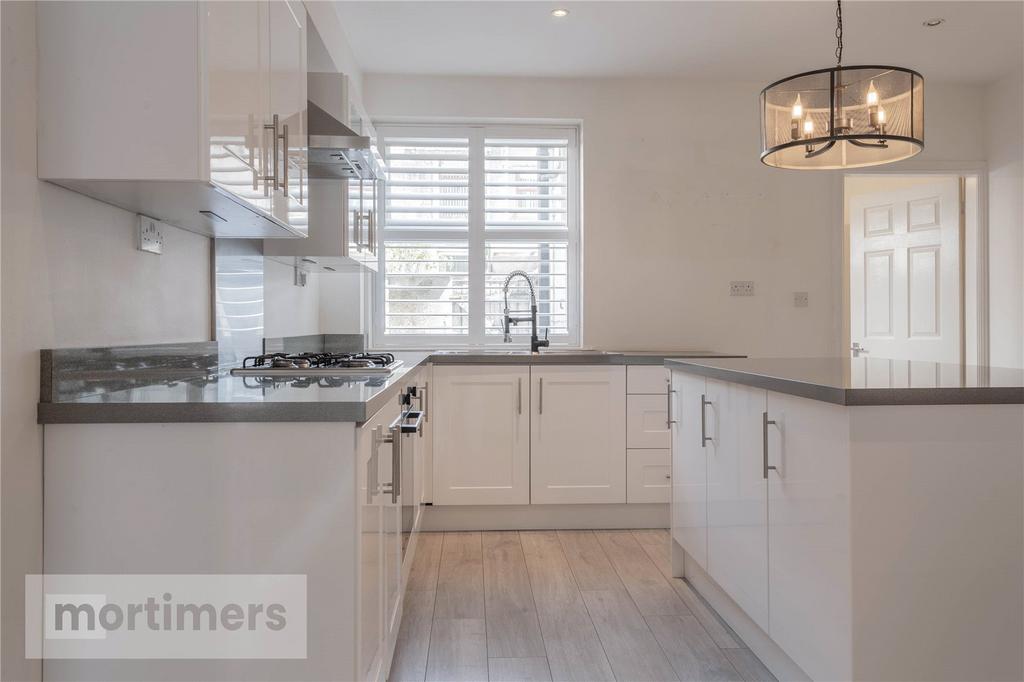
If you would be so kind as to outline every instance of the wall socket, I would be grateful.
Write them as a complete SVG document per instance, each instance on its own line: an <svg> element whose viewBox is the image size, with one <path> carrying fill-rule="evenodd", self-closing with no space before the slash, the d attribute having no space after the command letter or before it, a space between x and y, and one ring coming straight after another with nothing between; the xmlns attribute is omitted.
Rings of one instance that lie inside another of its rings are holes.
<svg viewBox="0 0 1024 682"><path fill-rule="evenodd" d="M730 284L730 296L754 296L754 281L732 281Z"/></svg>
<svg viewBox="0 0 1024 682"><path fill-rule="evenodd" d="M161 228L166 226L164 223L140 214L138 217L137 236L137 248L141 251L158 255L162 254L164 240Z"/></svg>
<svg viewBox="0 0 1024 682"><path fill-rule="evenodd" d="M793 303L794 307L808 307L809 303L809 299L808 292L794 292L793 297Z"/></svg>

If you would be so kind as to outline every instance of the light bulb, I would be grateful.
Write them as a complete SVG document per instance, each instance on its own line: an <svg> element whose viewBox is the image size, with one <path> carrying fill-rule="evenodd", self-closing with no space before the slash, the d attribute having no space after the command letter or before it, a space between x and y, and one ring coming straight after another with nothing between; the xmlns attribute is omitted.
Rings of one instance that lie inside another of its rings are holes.
<svg viewBox="0 0 1024 682"><path fill-rule="evenodd" d="M798 94L795 102L792 107L792 111L791 118L797 120L803 118L803 108L801 100L800 94Z"/></svg>
<svg viewBox="0 0 1024 682"><path fill-rule="evenodd" d="M876 115L878 124L883 126L886 121L886 114L883 108L879 107Z"/></svg>
<svg viewBox="0 0 1024 682"><path fill-rule="evenodd" d="M809 117L804 120L803 129L805 136L809 137L813 135L814 129L813 121Z"/></svg>
<svg viewBox="0 0 1024 682"><path fill-rule="evenodd" d="M868 106L877 106L879 102L879 96L877 91L875 88L873 80L872 80L869 85L866 98L866 102Z"/></svg>

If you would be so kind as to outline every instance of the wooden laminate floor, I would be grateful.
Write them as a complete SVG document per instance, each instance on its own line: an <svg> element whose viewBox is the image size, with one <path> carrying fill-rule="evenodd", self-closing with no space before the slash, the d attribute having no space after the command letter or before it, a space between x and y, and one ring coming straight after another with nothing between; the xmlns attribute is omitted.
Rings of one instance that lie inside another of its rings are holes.
<svg viewBox="0 0 1024 682"><path fill-rule="evenodd" d="M661 681L775 681L774 677L736 635L682 579L671 578L668 532L661 529L633 531L525 531L422 533L405 597L404 614L390 677L391 682L521 681L558 680L640 682Z"/></svg>

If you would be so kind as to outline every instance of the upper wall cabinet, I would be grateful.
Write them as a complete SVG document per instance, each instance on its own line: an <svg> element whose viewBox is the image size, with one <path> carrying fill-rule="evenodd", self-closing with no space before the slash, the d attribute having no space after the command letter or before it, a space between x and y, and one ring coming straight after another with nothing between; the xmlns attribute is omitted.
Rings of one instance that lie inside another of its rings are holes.
<svg viewBox="0 0 1024 682"><path fill-rule="evenodd" d="M39 75L38 176L83 194L199 233L219 237L305 237L306 229L307 180L306 175L306 10L301 2L263 0L235 2L150 2L140 3L64 2L41 3L38 8Z"/></svg>

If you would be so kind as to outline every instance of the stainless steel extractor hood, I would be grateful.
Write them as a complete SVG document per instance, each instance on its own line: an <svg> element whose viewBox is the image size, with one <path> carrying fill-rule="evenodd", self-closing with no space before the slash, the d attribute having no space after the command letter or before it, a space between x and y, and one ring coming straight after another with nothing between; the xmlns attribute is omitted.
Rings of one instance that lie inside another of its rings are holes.
<svg viewBox="0 0 1024 682"><path fill-rule="evenodd" d="M309 73L307 78L308 96L308 176L312 179L338 179L351 178L374 179L380 174L380 163L372 146L370 138L361 135L342 122L347 109L347 82L343 74Z"/></svg>

